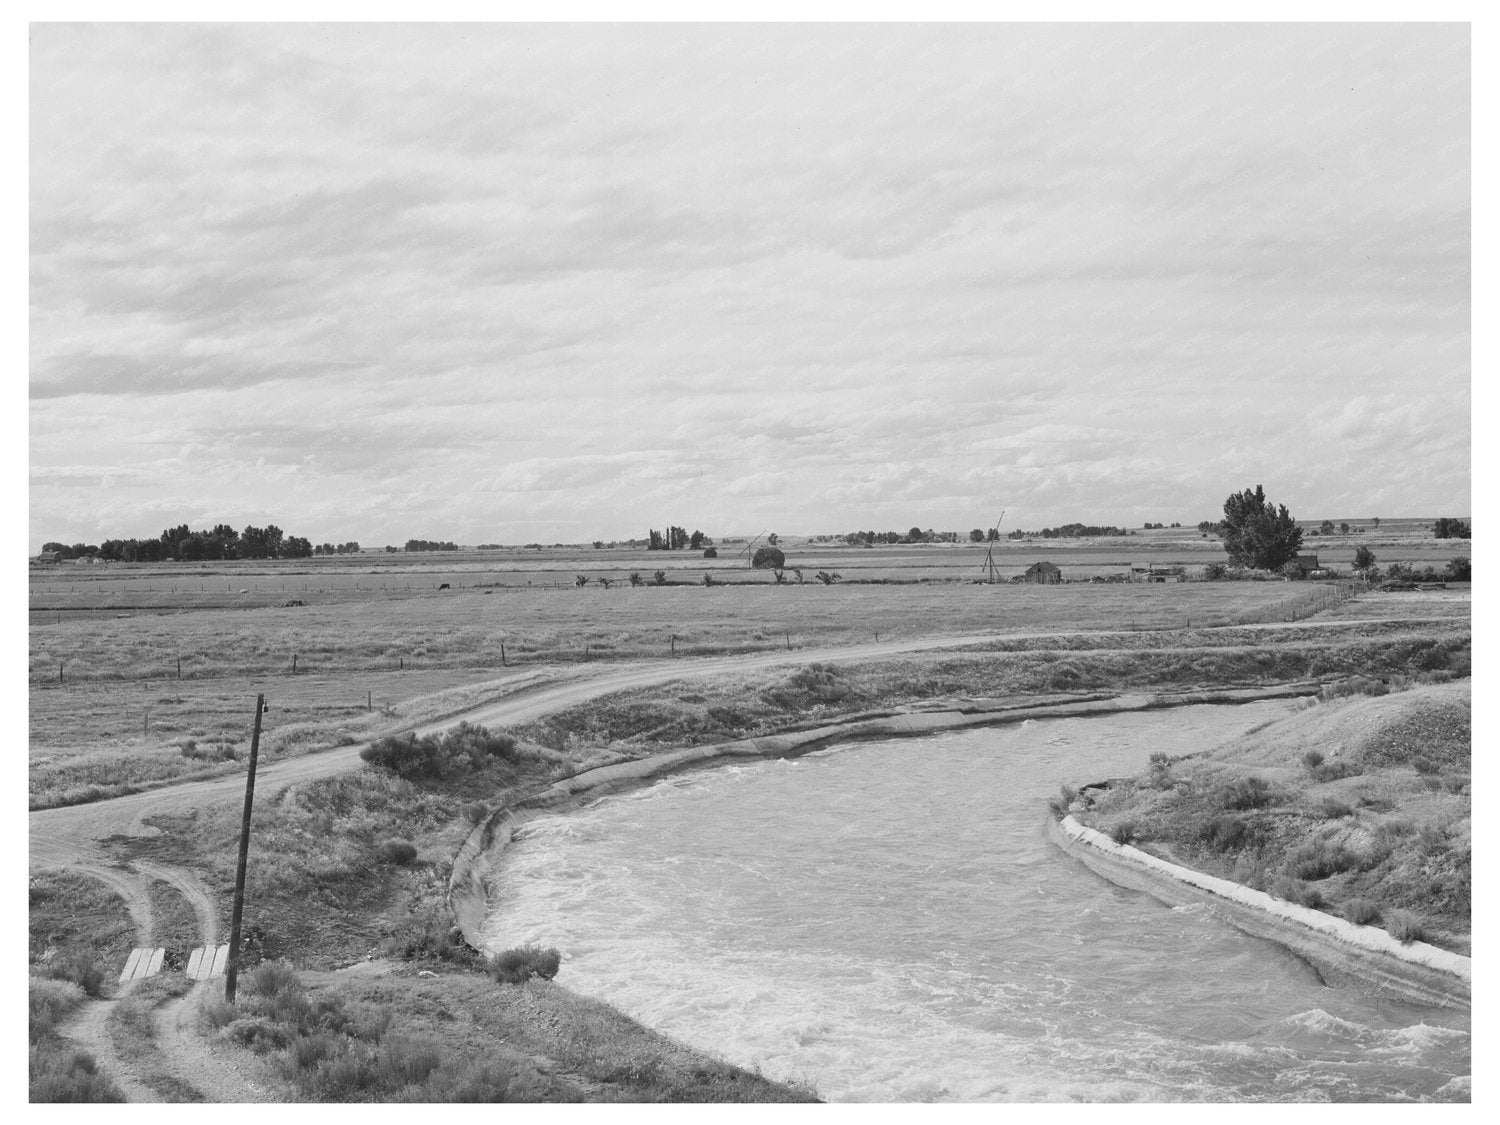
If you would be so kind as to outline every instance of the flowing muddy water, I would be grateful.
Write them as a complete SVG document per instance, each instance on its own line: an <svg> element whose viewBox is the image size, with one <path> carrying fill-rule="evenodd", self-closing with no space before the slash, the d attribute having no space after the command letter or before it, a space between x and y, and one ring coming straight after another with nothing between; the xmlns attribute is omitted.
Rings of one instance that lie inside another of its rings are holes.
<svg viewBox="0 0 1500 1125"><path fill-rule="evenodd" d="M1308 965L1273 943L1240 934L1207 907L1171 908L1095 876L1047 842L1044 805L1059 786L1136 772L1156 749L1178 754L1211 747L1289 710L1279 702L1042 721L921 738L845 745L791 760L729 765L683 774L575 811L529 821L503 857L487 939L498 949L535 941L564 951L560 983L609 1002L653 1028L772 1077L808 1081L826 1099L851 1101L1208 1100L1468 1100L1470 1065L1469 1017L1325 987Z"/></svg>

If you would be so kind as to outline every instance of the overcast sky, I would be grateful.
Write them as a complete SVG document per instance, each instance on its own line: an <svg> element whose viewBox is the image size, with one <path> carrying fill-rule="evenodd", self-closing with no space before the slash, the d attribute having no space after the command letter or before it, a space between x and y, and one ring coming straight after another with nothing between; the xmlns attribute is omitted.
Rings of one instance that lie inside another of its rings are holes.
<svg viewBox="0 0 1500 1125"><path fill-rule="evenodd" d="M32 25L30 53L30 527L32 543L156 535L169 524L270 523L317 541L567 542L634 537L671 523L713 534L987 527L1007 508L1006 526L1216 519L1227 493L1258 483L1301 518L1470 515L1470 43L1465 25L400 26Z"/></svg>

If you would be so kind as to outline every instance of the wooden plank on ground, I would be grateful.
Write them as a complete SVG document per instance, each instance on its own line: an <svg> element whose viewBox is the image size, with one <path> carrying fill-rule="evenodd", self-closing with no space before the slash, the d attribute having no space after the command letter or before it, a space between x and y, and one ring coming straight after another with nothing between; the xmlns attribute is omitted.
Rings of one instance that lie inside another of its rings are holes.
<svg viewBox="0 0 1500 1125"><path fill-rule="evenodd" d="M202 946L194 949L190 952L186 968L186 975L189 980L197 981L203 978L200 972L200 967L204 958L205 950Z"/></svg>
<svg viewBox="0 0 1500 1125"><path fill-rule="evenodd" d="M132 980L139 965L143 958L149 954L149 950L138 947L132 949L120 974L119 983L124 984Z"/></svg>

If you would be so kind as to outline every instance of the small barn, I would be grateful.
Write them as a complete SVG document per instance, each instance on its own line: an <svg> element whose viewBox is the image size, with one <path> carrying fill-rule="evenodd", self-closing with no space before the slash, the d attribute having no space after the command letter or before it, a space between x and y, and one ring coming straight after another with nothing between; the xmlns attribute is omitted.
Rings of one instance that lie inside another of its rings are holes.
<svg viewBox="0 0 1500 1125"><path fill-rule="evenodd" d="M1021 578L1021 582L1035 584L1057 584L1063 581L1059 567L1047 561L1040 561L1029 567Z"/></svg>
<svg viewBox="0 0 1500 1125"><path fill-rule="evenodd" d="M1286 568L1295 568L1300 571L1301 577L1307 577L1310 573L1321 569L1318 560L1318 556L1314 553L1299 553L1286 564Z"/></svg>

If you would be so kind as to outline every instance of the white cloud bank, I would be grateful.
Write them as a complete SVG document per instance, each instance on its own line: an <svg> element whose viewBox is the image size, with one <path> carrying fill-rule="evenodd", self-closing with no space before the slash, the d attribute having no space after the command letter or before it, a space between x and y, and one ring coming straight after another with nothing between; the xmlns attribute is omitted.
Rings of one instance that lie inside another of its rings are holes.
<svg viewBox="0 0 1500 1125"><path fill-rule="evenodd" d="M1018 525L1213 518L1227 493L1259 482L1297 513L1470 513L1469 34L1463 25L477 25L36 25L31 33L31 539L152 535L168 524L276 522L315 540L569 541L637 536L667 520L713 533L989 526L1001 506Z"/></svg>

